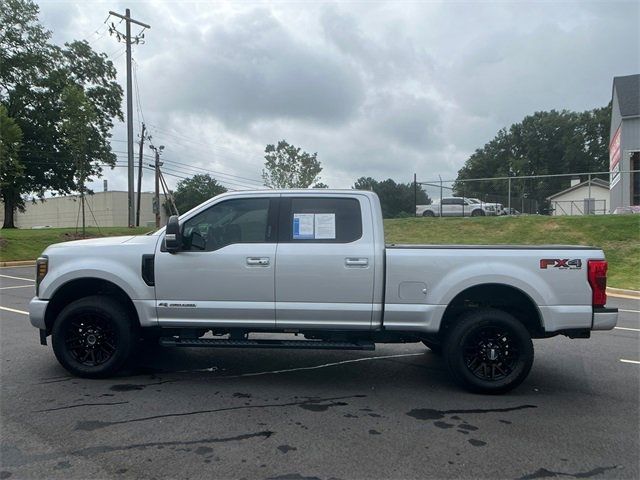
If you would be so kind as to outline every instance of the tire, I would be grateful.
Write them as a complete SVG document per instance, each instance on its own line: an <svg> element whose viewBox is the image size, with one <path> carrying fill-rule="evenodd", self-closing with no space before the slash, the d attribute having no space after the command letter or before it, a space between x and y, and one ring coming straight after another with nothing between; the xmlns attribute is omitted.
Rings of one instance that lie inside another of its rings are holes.
<svg viewBox="0 0 640 480"><path fill-rule="evenodd" d="M444 356L448 369L456 382L469 391L488 394L498 394L506 392L518 386L528 375L533 365L534 351L531 337L525 326L510 314L497 309L483 309L464 314L453 327L447 336L444 345Z"/></svg>
<svg viewBox="0 0 640 480"><path fill-rule="evenodd" d="M443 348L441 344L431 342L431 341L426 340L422 340L422 343L433 353L437 355L442 355Z"/></svg>
<svg viewBox="0 0 640 480"><path fill-rule="evenodd" d="M425 210L422 215L424 217L435 217L435 213L429 210Z"/></svg>
<svg viewBox="0 0 640 480"><path fill-rule="evenodd" d="M471 212L471 216L473 217L480 216L485 216L485 212L484 211L480 209L476 209Z"/></svg>
<svg viewBox="0 0 640 480"><path fill-rule="evenodd" d="M137 332L133 320L122 304L107 296L96 295L83 298L73 302L64 308L55 321L52 331L52 345L56 357L63 367L76 376L88 378L105 378L113 375L121 369L129 359L137 342Z"/></svg>

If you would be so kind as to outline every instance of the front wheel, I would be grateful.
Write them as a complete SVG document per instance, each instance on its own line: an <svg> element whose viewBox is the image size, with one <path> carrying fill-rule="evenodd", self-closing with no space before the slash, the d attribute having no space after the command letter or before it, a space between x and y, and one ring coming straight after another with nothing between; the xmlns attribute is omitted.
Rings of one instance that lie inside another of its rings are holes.
<svg viewBox="0 0 640 480"><path fill-rule="evenodd" d="M532 368L534 353L531 337L524 325L511 315L503 311L492 309L482 309L462 316L447 336L444 346L444 357L451 374L460 385L473 392L493 394L504 393L518 386L527 376Z"/></svg>
<svg viewBox="0 0 640 480"><path fill-rule="evenodd" d="M136 340L134 324L127 311L120 303L107 296L97 295L83 298L71 303L62 310L55 322L52 331L52 345L56 357L63 367L76 376L90 378L104 378L115 374L131 356Z"/></svg>
<svg viewBox="0 0 640 480"><path fill-rule="evenodd" d="M485 216L485 212L484 211L480 209L477 209L472 211L471 216L475 217L478 216Z"/></svg>
<svg viewBox="0 0 640 480"><path fill-rule="evenodd" d="M424 217L433 217L435 216L434 212L429 210L425 210L422 215Z"/></svg>

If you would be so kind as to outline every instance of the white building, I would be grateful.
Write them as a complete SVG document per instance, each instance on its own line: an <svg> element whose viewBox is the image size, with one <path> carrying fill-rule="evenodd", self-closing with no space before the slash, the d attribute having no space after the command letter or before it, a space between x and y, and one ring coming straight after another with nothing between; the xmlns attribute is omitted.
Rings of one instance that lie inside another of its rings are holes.
<svg viewBox="0 0 640 480"><path fill-rule="evenodd" d="M553 216L561 215L605 214L609 212L610 204L610 196L609 183L596 177L590 181L580 182L580 179L572 179L570 187L546 198L550 203L551 212Z"/></svg>
<svg viewBox="0 0 640 480"><path fill-rule="evenodd" d="M42 202L38 200L34 203L30 201L25 202L25 212L15 211L15 224L17 228L50 227L74 227L82 225L80 195L71 195L69 196L51 197ZM85 221L87 227L103 227L128 226L128 202L127 191L107 191L85 196ZM140 226L155 226L155 215L153 211L153 200L154 194L150 192L142 192L141 197ZM162 212L160 225L166 225L166 215ZM4 210L0 207L0 226L4 218ZM161 204L165 198L161 196Z"/></svg>

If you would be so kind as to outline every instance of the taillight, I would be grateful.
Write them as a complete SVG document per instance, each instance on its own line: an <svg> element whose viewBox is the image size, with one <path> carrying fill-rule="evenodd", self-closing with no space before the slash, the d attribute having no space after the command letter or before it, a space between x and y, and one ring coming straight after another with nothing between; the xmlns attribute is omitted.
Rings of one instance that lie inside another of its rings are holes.
<svg viewBox="0 0 640 480"><path fill-rule="evenodd" d="M607 261L601 260L588 260L588 281L592 290L592 307L603 307L606 303L607 298L606 295L606 282L607 268L608 266Z"/></svg>

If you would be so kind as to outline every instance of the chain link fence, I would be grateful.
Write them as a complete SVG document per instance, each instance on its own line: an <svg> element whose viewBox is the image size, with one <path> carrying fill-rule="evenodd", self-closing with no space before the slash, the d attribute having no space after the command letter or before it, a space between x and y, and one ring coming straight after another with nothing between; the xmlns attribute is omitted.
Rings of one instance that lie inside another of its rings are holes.
<svg viewBox="0 0 640 480"><path fill-rule="evenodd" d="M415 189L421 189L427 194L430 203L423 205L416 205L416 216L473 216L496 215L602 215L611 213L611 192L609 187L610 171L549 175L537 175L447 180L440 178L428 180L422 180L414 176ZM638 170L616 173L639 175Z"/></svg>

